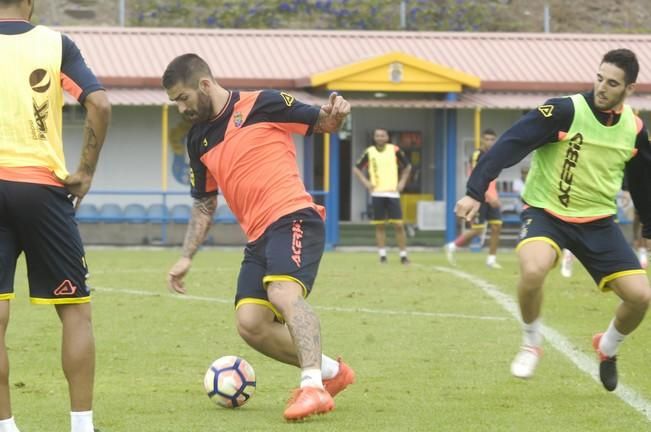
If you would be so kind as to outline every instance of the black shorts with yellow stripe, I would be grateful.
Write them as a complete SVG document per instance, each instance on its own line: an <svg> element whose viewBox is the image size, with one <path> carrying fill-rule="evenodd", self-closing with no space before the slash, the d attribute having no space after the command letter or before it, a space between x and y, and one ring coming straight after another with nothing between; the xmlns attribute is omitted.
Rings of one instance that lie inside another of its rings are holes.
<svg viewBox="0 0 651 432"><path fill-rule="evenodd" d="M292 281L298 283L303 289L303 294L306 298L310 293L315 280L325 244L325 230L323 220L315 210L308 208L284 216L268 227L260 238L246 245L238 279L235 303L236 309L244 304L260 304L272 310L279 321L283 321L281 314L269 301L266 288L271 281Z"/></svg>
<svg viewBox="0 0 651 432"><path fill-rule="evenodd" d="M529 207L521 214L522 224L518 247L533 241L543 241L548 243L556 250L557 258L561 257L561 249L569 249L584 266L601 290L609 290L608 283L619 277L634 274L645 274L633 250L628 243L619 227L612 216L587 223L573 223L564 221L539 208Z"/></svg>
<svg viewBox="0 0 651 432"><path fill-rule="evenodd" d="M486 202L483 202L476 216L471 225L471 228L476 229L485 227L487 223L490 225L502 225L502 220L501 211L500 207L493 207Z"/></svg>
<svg viewBox="0 0 651 432"><path fill-rule="evenodd" d="M0 180L0 301L14 298L14 277L18 255L25 253L31 303L42 304L64 304L85 303L91 300L86 283L87 270L82 243L76 221L72 202L66 189L60 187Z"/></svg>

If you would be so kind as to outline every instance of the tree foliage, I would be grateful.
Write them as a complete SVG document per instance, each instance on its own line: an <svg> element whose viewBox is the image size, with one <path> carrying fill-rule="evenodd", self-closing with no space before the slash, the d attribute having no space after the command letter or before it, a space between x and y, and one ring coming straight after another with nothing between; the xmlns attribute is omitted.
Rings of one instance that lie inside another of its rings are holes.
<svg viewBox="0 0 651 432"><path fill-rule="evenodd" d="M544 6L548 5L551 12L551 31L585 33L613 32L624 33L647 33L651 31L651 11L646 0L550 0L535 2L527 0L257 0L125 0L127 7L127 25L149 27L237 28L262 29L317 29L362 30L457 31L504 31L537 32L543 31ZM53 25L115 25L119 0L51 0L36 3L38 22ZM95 10L94 19L74 19L80 9Z"/></svg>

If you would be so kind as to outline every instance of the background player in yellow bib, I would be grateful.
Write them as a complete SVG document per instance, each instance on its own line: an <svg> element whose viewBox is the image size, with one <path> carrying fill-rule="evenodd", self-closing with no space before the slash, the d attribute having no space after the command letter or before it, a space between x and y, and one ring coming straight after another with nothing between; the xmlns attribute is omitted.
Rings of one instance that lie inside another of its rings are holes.
<svg viewBox="0 0 651 432"><path fill-rule="evenodd" d="M353 168L355 175L371 193L373 210L373 217L372 222L376 227L376 240L381 263L387 263L386 248L386 237L385 224L389 223L395 226L396 239L400 252L401 264L409 264L406 246L406 237L400 203L400 194L408 181L411 170L411 165L404 152L396 145L389 143L389 132L385 129L375 129L373 136L374 144L366 149ZM368 179L363 172L364 167L368 172Z"/></svg>
<svg viewBox="0 0 651 432"><path fill-rule="evenodd" d="M26 257L30 299L33 304L53 304L62 324L62 364L69 390L72 432L93 432L92 408L95 354L91 317L90 294L85 279L87 271L83 247L75 219L74 209L89 190L110 118L110 105L103 89L84 61L79 50L71 40L61 33L29 23L33 9L33 0L0 0L0 98L3 102L0 106L0 432L14 432L19 431L12 416L8 379L9 369L5 338L9 317L9 300L14 297L13 281L18 256L24 252ZM87 114L80 162L76 171L69 174L65 164L62 140L62 113L64 89L84 106ZM49 425L43 424L40 430L49 430Z"/></svg>
<svg viewBox="0 0 651 432"><path fill-rule="evenodd" d="M520 279L518 283L518 297L523 323L523 345L510 367L515 377L527 378L532 376L542 353L541 314L543 294L542 287L546 276L559 259L563 248L570 250L582 263L600 289L613 291L621 300L606 331L593 336L592 343L599 356L601 383L611 392L617 385L616 353L623 339L640 325L651 300L651 290L646 274L615 221L617 211L616 200L626 170L631 197L643 223L643 236L651 239L651 148L647 132L642 122L623 101L633 93L639 69L636 55L628 49L616 49L605 54L597 72L593 91L549 100L543 105L527 114L508 130L479 162L467 183L467 195L457 202L456 215L470 220L478 210L488 185L502 169L518 162L535 149L522 200L529 207L521 213L523 224L517 249L520 262Z"/></svg>

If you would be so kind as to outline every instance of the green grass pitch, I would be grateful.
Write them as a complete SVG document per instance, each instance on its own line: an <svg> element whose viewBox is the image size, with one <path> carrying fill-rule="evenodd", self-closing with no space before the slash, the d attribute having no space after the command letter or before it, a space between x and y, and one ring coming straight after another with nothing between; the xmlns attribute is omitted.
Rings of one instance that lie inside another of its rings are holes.
<svg viewBox="0 0 651 432"><path fill-rule="evenodd" d="M548 342L535 378L524 382L509 375L509 365L520 344L519 322L478 285L442 269L449 268L441 252L413 253L413 266L402 267L393 253L387 266L380 266L375 253L327 252L310 301L321 318L325 354L342 356L357 372L358 382L336 398L336 411L293 425L283 422L282 413L288 393L299 383L299 371L260 355L245 344L235 332L232 299L242 251L207 249L198 253L187 281L189 298L168 294L164 274L179 254L177 250L91 249L88 253L93 296L97 359L95 423L103 432L131 432L286 431L290 430L323 431L626 431L651 429L651 420L642 412L651 400L651 322L647 320L623 345L619 356L620 381L642 399L642 408L631 405L631 398L610 394ZM22 432L69 430L67 387L60 368L60 327L52 306L29 306L25 276L22 269L16 277L16 292L8 334L13 411ZM606 329L618 301L613 294L600 294L578 263L574 279L563 279L557 270L547 278L543 315L546 324L568 339L574 352L587 354L597 367L590 345L591 334ZM233 411L215 406L203 392L202 375L213 360L225 354L241 355L254 365L258 389L246 406ZM505 269L497 271L484 267L484 254L460 253L458 270L489 283L513 300L518 266L512 251L499 256Z"/></svg>

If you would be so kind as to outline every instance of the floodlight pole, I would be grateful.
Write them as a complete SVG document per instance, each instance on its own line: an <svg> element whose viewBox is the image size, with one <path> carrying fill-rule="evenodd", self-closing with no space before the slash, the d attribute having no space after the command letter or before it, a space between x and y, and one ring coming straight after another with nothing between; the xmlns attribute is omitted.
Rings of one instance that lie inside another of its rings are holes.
<svg viewBox="0 0 651 432"><path fill-rule="evenodd" d="M126 0L118 0L119 2L119 26L124 28L125 24L126 6Z"/></svg>
<svg viewBox="0 0 651 432"><path fill-rule="evenodd" d="M544 8L544 32L546 33L550 33L550 23L551 19L550 12L550 7L548 3L545 3Z"/></svg>

